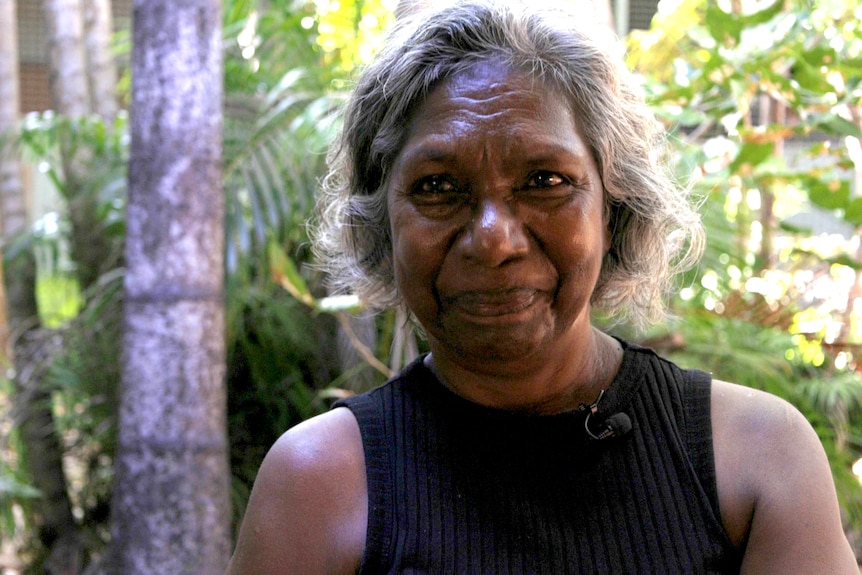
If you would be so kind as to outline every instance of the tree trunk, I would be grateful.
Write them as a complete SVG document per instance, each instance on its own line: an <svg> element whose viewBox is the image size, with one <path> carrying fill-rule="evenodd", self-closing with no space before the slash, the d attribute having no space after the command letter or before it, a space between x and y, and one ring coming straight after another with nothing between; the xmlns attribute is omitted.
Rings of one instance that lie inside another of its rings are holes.
<svg viewBox="0 0 862 575"><path fill-rule="evenodd" d="M49 34L50 70L51 89L55 109L58 113L71 118L78 118L86 115L92 111L86 71L86 56L84 46L84 27L81 0L44 0L43 6Z"/></svg>
<svg viewBox="0 0 862 575"><path fill-rule="evenodd" d="M112 505L112 549L108 569L115 573L223 573L230 551L229 474L226 426L225 347L223 291L223 198L221 176L222 79L220 2L216 0L135 0L133 13L132 114L126 254L124 359L114 494Z"/></svg>
<svg viewBox="0 0 862 575"><path fill-rule="evenodd" d="M89 39L85 48L83 0L44 0L44 9L48 25L51 62L51 88L55 111L72 122L95 112L89 82L98 75L100 84L113 67L107 40ZM96 214L99 201L96 189L85 185L91 171L92 151L80 142L72 141L74 134L68 129L59 132L63 171L63 187L60 191L66 200L71 225L70 250L81 289L86 291L114 262L105 260L105 254L111 251L110 241L99 232ZM102 21L111 14L96 5L92 19L94 27L103 28L111 23ZM100 68L90 72L87 62L89 53L91 63ZM105 120L111 121L116 110L114 104ZM109 90L112 94L115 86L105 87L100 85L100 89ZM112 100L101 92L99 98Z"/></svg>
<svg viewBox="0 0 862 575"><path fill-rule="evenodd" d="M0 218L0 231L4 238L10 238L25 229L27 220L21 176L21 168L13 145L14 133L18 126L20 112L17 26L15 4L15 0L0 0Z"/></svg>
<svg viewBox="0 0 862 575"><path fill-rule="evenodd" d="M14 0L0 0L0 235L3 239L3 250L8 240L26 227L26 213L19 161L13 146L14 132L18 124L20 103L19 96L18 54L16 8ZM0 268L0 357L3 362L10 357L9 342L10 329L6 311L6 299L2 272Z"/></svg>
<svg viewBox="0 0 862 575"><path fill-rule="evenodd" d="M104 119L107 124L111 124L117 112L118 105L116 96L117 74L111 50L112 22L111 0L84 0L85 45L87 57L87 73L92 103L93 111Z"/></svg>
<svg viewBox="0 0 862 575"><path fill-rule="evenodd" d="M777 257L774 246L774 238L777 225L775 213L775 204L776 198L771 185L761 186L761 204L760 219L762 234L759 257L761 270L773 269ZM786 125L786 107L784 103L773 98L767 94L759 94L759 123L767 129L773 118L776 125ZM784 158L785 143L783 138L778 138L775 143L774 155L778 158Z"/></svg>
<svg viewBox="0 0 862 575"><path fill-rule="evenodd" d="M43 570L49 573L79 573L83 563L80 529L74 517L63 467L63 447L57 434L50 393L45 384L45 374L56 348L48 334L33 330L22 334L14 349L16 357L17 408L28 467L35 486L45 493L39 529L40 538L49 551ZM89 92L86 85L82 11L79 0L44 0L43 9L47 23L50 58L50 82L54 107L57 113L72 119L84 116L90 112ZM67 189L77 187L75 173L83 173L82 161L72 156L65 142L60 142ZM21 285L20 298L35 297L35 268L26 261L21 261L18 276L33 282ZM31 321L38 317L34 300Z"/></svg>

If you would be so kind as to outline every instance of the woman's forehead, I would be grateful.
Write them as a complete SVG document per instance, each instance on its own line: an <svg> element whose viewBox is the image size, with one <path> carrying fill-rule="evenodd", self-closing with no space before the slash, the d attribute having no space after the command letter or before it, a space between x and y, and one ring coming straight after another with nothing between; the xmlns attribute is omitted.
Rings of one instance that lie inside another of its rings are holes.
<svg viewBox="0 0 862 575"><path fill-rule="evenodd" d="M413 111L408 122L404 123L405 135L399 154L415 147L419 140L433 141L433 148L455 146L460 138L489 137L503 135L511 140L512 145L544 142L549 146L568 146L578 153L589 153L579 120L569 101L556 89L528 74L495 60L480 62L441 81Z"/></svg>

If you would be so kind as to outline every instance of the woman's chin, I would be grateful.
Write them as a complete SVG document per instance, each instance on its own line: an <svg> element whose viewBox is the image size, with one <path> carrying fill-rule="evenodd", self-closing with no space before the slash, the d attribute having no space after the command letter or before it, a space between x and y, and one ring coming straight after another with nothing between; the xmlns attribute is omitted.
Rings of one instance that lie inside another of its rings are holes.
<svg viewBox="0 0 862 575"><path fill-rule="evenodd" d="M438 347L436 353L454 354L461 359L479 360L510 361L529 358L541 352L553 342L554 324L551 317L531 317L531 321L524 321L523 317L515 317L523 314L507 314L499 316L478 316L467 321L462 317L455 321L445 321L432 331L428 332L435 344L431 348Z"/></svg>

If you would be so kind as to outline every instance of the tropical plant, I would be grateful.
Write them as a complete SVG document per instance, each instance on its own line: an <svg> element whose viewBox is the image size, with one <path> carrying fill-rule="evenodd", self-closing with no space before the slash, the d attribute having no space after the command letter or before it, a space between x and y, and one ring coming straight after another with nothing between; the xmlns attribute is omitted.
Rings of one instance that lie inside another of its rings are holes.
<svg viewBox="0 0 862 575"><path fill-rule="evenodd" d="M225 132L225 191L228 209L228 285L231 424L235 501L239 517L255 472L267 448L284 429L326 406L315 390L337 377L335 358L322 356L320 350L334 350L335 321L305 308L273 281L268 270L266 244L272 238L300 262L308 258L303 221L310 215L313 193L322 170L324 145L333 127L331 110L338 96L327 96L330 74L319 64L321 52L310 32L299 21L315 9L285 1L255 16L241 13L250 3L237 2L227 8L226 35L226 85L235 87L227 96ZM128 157L128 138L124 114L109 128L96 118L69 119L49 113L29 117L20 138L25 157L45 172L67 204L86 202L91 222L78 228L91 232L87 256L101 263L91 287L65 320L54 318L45 333L53 332L64 342L47 361L46 390L53 399L56 424L67 458L76 463L68 485L89 551L98 555L107 540L106 523L116 439L115 412L118 381L121 300L122 244L125 233L125 163ZM36 231L19 239L5 255L30 254L38 244L40 253L60 254L68 244L70 227L62 212L51 235ZM67 186L62 167L61 140L66 150L90 160L81 186ZM40 287L47 283L79 285L71 268L52 265L63 273L40 278ZM10 481L7 490L22 504L35 492ZM233 33L252 30L250 44L243 47ZM30 554L30 563L38 565L37 555ZM245 48L256 46L254 58ZM73 252L71 264L79 263Z"/></svg>
<svg viewBox="0 0 862 575"><path fill-rule="evenodd" d="M654 106L674 135L678 175L692 184L704 200L703 211L709 234L708 249L699 269L684 280L674 306L686 321L673 324L653 341L674 344L667 351L683 364L712 369L717 377L772 391L796 404L815 426L828 452L849 522L857 529L862 525L862 509L859 484L849 472L850 464L859 454L860 420L856 406L862 395L857 365L859 330L850 311L858 294L839 288L841 277L854 279L861 263L850 242L841 241L837 231L847 230L854 235L862 222L859 199L852 192L854 176L862 171L862 159L853 155L862 134L859 111L862 95L860 7L844 3L773 2L768 4L714 3L694 0L679 2L676 10L660 12L650 31L630 37L632 63L641 69ZM830 240L804 222L812 212L830 223L833 233Z"/></svg>
<svg viewBox="0 0 862 575"><path fill-rule="evenodd" d="M115 395L118 381L120 326L119 316L120 258L124 234L125 162L126 158L125 117L121 115L109 129L97 117L73 121L49 113L27 117L18 141L23 157L41 168L68 203L83 201L94 207L78 212L91 218L84 223L101 249L103 270L83 293L68 252L70 227L64 215L49 214L30 230L15 239L4 252L7 269L15 269L20 261L36 253L37 271L35 294L41 317L38 327L28 331L27 341L44 342L35 348L43 350L22 363L27 373L41 373L38 388L52 415L51 424L67 463L61 489L70 495L77 536L82 541L85 557L100 551L107 537L106 524L114 448ZM84 150L91 162L90 179L78 188L65 187L58 141L71 142L77 150ZM40 565L47 550L31 542L20 554L35 568ZM16 428L9 433L15 454L25 452ZM18 470L10 475L18 478L26 460L19 456ZM31 499L35 492L25 489Z"/></svg>
<svg viewBox="0 0 862 575"><path fill-rule="evenodd" d="M848 14L830 22L826 11L774 4L752 14L725 12L719 4L690 1L658 19L651 36L639 38L641 68L658 111L674 132L678 176L695 180L709 234L709 247L700 268L683 278L674 306L682 320L648 335L654 344L685 365L711 369L718 376L784 395L803 410L823 438L851 520L860 522L859 490L848 465L862 450L858 376L833 362L845 350L830 347L824 322L807 321L814 308L826 300L812 299L807 287L857 265L857 256L841 244L828 254L808 239L813 235L785 217L809 204L824 206L856 227L860 216L847 179L835 178L833 167L854 167L843 143L858 135L850 112L859 101L858 26ZM333 307L312 264L305 227L324 166L326 144L339 125L337 110L350 68L366 56L355 40L385 25L389 7L378 1L342 1L338 12L324 2L232 0L224 5L225 93L224 157L226 232L228 407L234 518L239 519L261 459L274 440L288 427L329 407L332 399L382 380L387 366L369 367L377 356L385 364L392 346L399 347L405 319L389 314L365 321L370 337L351 337L350 303ZM107 541L106 517L113 473L122 261L120 248L124 237L125 173L128 139L123 115L115 126L45 115L31 118L21 137L30 159L40 162L70 203L85 193L100 267L91 288L83 289L78 312L49 328L62 344L47 364L48 381L64 449L75 465L69 488L89 551L98 555ZM64 183L57 146L60 137L86 150L93 162L83 186L73 193ZM35 495L10 468L0 475L18 480L0 483L0 497L26 507ZM811 163L788 164L780 153L791 137L805 142ZM53 239L31 235L20 240L18 253L28 253L37 242L61 250ZM363 351L347 366L338 350L339 339ZM756 41L764 35L772 40L775 55ZM840 308L830 301L832 318L845 319ZM844 362L851 368L858 361L851 349ZM61 213L59 235L70 230ZM669 63L672 74L661 72L658 61ZM788 113L780 121L778 101ZM829 36L826 50L817 40ZM757 119L767 110L772 120Z"/></svg>
<svg viewBox="0 0 862 575"><path fill-rule="evenodd" d="M280 279L289 267L310 297L324 297L325 289L318 274L309 265L311 258L305 224L312 214L317 187L324 172L326 147L338 126L343 70L338 55L326 51L318 41L334 13L309 3L282 2L262 11L252 2L236 2L228 13L235 21L224 28L236 33L236 43L231 42L226 67L225 190L227 201L227 237L229 409L235 519L240 519L254 478L265 453L281 433L303 419L327 409L338 390L344 359L338 344L340 325L333 315L305 304L285 289ZM382 380L360 364L352 363L345 368L359 380ZM342 6L340 11L361 20L363 7ZM367 2L369 9L380 4Z"/></svg>

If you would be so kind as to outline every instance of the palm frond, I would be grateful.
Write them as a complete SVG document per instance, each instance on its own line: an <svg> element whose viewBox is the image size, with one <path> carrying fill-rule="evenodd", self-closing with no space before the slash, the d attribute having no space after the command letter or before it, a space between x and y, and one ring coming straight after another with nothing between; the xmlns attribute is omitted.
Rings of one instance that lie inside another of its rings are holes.
<svg viewBox="0 0 862 575"><path fill-rule="evenodd" d="M244 257L263 253L266 237L274 237L285 244L305 241L303 237L296 237L312 208L317 185L323 173L325 144L331 135L332 118L341 96L302 90L301 82L305 75L302 71L291 71L282 82L261 100L257 119L250 124L246 118L225 121L229 134L225 140L225 181L228 206L227 234L233 245L228 248L232 253L228 259L230 266L239 266ZM229 267L229 272L237 271L235 267Z"/></svg>

